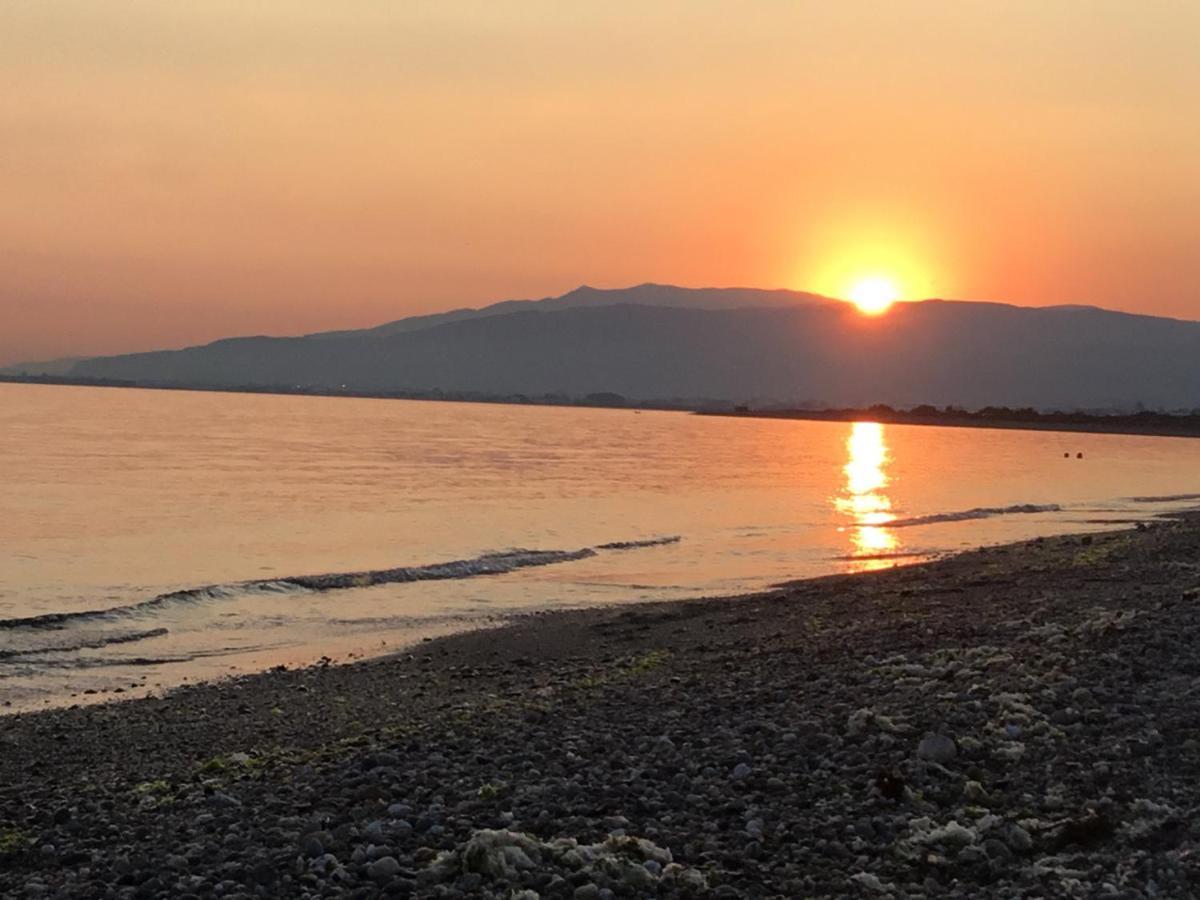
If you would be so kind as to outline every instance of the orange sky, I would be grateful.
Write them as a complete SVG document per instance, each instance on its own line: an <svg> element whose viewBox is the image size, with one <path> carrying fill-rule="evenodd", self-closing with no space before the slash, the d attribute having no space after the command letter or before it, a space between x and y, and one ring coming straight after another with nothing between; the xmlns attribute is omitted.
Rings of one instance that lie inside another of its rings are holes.
<svg viewBox="0 0 1200 900"><path fill-rule="evenodd" d="M1200 319L1200 3L1190 0L1015 2L633 2L226 0L193 3L0 0L0 354L0 362L179 345L240 333L289 333L358 326L447 307L561 293L581 283L779 286L839 294L857 274L888 274L906 295L999 299L1025 304L1080 303Z"/></svg>

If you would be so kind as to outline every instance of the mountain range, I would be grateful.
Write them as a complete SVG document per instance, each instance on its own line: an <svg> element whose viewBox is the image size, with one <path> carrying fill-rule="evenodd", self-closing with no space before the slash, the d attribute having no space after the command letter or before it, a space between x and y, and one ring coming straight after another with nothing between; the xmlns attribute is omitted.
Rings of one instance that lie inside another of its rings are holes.
<svg viewBox="0 0 1200 900"><path fill-rule="evenodd" d="M614 393L635 401L699 401L856 406L884 403L892 405L1025 406L1044 409L1200 408L1200 322L1129 314L1086 306L1020 307L1001 303L933 300L897 304L882 316L865 317L851 305L814 294L750 289L696 289L647 284L613 291L583 286L562 296L407 318L364 330L327 332L298 337L239 337L190 348L83 359L63 367L73 377L214 388L243 387L386 392L433 392L528 396Z"/></svg>

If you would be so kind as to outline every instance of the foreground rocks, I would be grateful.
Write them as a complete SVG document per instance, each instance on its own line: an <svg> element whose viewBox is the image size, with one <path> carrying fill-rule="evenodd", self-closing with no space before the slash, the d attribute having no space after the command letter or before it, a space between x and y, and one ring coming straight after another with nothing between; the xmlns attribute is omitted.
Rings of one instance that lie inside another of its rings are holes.
<svg viewBox="0 0 1200 900"><path fill-rule="evenodd" d="M1045 540L872 575L823 579L748 598L611 609L538 617L502 630L430 643L406 659L268 675L182 691L165 699L0 718L0 895L18 897L702 897L1184 897L1198 895L1200 737L1200 528L1185 520L1138 532Z"/></svg>

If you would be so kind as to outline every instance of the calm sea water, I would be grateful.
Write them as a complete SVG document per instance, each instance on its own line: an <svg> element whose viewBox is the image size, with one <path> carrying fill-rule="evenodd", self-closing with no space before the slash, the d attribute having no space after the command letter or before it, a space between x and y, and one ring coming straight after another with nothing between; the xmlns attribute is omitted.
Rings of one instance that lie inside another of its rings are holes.
<svg viewBox="0 0 1200 900"><path fill-rule="evenodd" d="M12 709L129 694L277 665L388 652L418 639L487 622L514 611L739 592L811 575L876 568L948 551L1044 534L1099 528L1200 502L1182 495L1200 493L1200 442L1183 439L718 418L677 413L62 387L0 384L0 698ZM398 568L412 581L326 591L303 590L288 577ZM562 556L534 557L514 551L573 551ZM603 548L624 542L655 542L642 547Z"/></svg>

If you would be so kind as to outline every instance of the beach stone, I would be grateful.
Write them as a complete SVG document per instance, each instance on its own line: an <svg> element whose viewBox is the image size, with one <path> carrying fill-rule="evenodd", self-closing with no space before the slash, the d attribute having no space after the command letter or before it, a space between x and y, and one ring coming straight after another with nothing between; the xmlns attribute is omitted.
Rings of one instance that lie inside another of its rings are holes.
<svg viewBox="0 0 1200 900"><path fill-rule="evenodd" d="M696 892L705 890L707 887L707 881L703 873L693 868L683 868L677 870L674 874L674 880L685 890Z"/></svg>
<svg viewBox="0 0 1200 900"><path fill-rule="evenodd" d="M736 765L732 771L731 776L732 780L737 781L741 781L749 777L752 772L752 767L748 764L743 762Z"/></svg>
<svg viewBox="0 0 1200 900"><path fill-rule="evenodd" d="M871 892L878 893L891 893L891 885L885 885L878 876L867 872L859 872L849 878L851 881Z"/></svg>
<svg viewBox="0 0 1200 900"><path fill-rule="evenodd" d="M375 820L368 823L363 830L363 833L370 841L382 843L385 839L385 830L382 822Z"/></svg>
<svg viewBox="0 0 1200 900"><path fill-rule="evenodd" d="M371 863L368 868L368 875L378 883L385 883L391 880L401 873L402 867L398 861L392 856L384 856Z"/></svg>
<svg viewBox="0 0 1200 900"><path fill-rule="evenodd" d="M301 839L300 846L301 852L305 858L312 859L317 859L324 855L325 848L321 840L314 834L310 834L305 836Z"/></svg>
<svg viewBox="0 0 1200 900"><path fill-rule="evenodd" d="M310 861L309 869L319 874L325 874L340 866L340 864L336 856L330 853L325 853L321 856Z"/></svg>
<svg viewBox="0 0 1200 900"><path fill-rule="evenodd" d="M390 826L390 832L397 838L403 840L412 834L414 830L413 826L407 820L399 820L394 822Z"/></svg>
<svg viewBox="0 0 1200 900"><path fill-rule="evenodd" d="M428 814L418 816L413 825L414 830L418 833L422 833L426 832L436 824L436 819ZM382 830L380 827L379 836L382 837ZM371 823L375 825L380 823Z"/></svg>
<svg viewBox="0 0 1200 900"><path fill-rule="evenodd" d="M393 856L394 852L393 848L387 845L376 845L372 844L367 846L366 857L369 861L375 861L386 857Z"/></svg>
<svg viewBox="0 0 1200 900"><path fill-rule="evenodd" d="M977 804L986 804L989 798L987 792L979 782L974 780L968 780L964 786L963 794L965 799L969 802Z"/></svg>
<svg viewBox="0 0 1200 900"><path fill-rule="evenodd" d="M919 743L916 749L916 754L918 758L942 764L949 762L957 757L958 753L957 747L953 739L944 734L931 732L925 735Z"/></svg>
<svg viewBox="0 0 1200 900"><path fill-rule="evenodd" d="M251 875L255 883L262 885L269 885L275 883L278 877L278 873L275 866L269 860L259 860L253 867L251 871Z"/></svg>
<svg viewBox="0 0 1200 900"><path fill-rule="evenodd" d="M1027 830L1021 826L1016 824L1012 824L1007 829L1005 833L1004 838L1010 848L1017 853L1027 853L1032 849L1033 843L1032 838Z"/></svg>
<svg viewBox="0 0 1200 900"><path fill-rule="evenodd" d="M870 819L862 818L854 823L852 827L856 836L868 842L876 840L877 834L875 826Z"/></svg>
<svg viewBox="0 0 1200 900"><path fill-rule="evenodd" d="M981 847L975 846L964 846L958 854L956 858L956 864L963 866L975 866L986 862L989 859L986 853Z"/></svg>
<svg viewBox="0 0 1200 900"><path fill-rule="evenodd" d="M989 838L983 842L982 847L988 858L996 862L1007 862L1013 858L1013 852L1003 841L993 838Z"/></svg>

